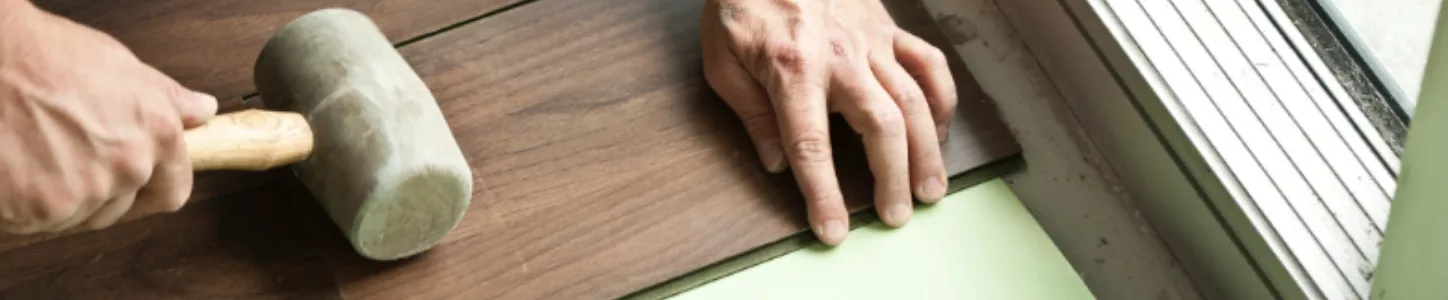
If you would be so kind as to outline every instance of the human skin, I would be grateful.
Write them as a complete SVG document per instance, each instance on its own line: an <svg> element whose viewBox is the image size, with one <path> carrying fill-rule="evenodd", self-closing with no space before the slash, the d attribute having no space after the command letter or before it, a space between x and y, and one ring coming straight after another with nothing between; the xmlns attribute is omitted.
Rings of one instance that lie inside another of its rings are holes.
<svg viewBox="0 0 1448 300"><path fill-rule="evenodd" d="M822 242L833 246L842 243L848 231L848 216L833 164L827 114L840 112L850 127L861 134L875 183L874 202L884 224L903 227L913 212L913 199L929 202L939 201L945 193L946 177L940 146L956 104L956 90L942 51L896 26L879 0L708 0L701 18L701 37L706 81L741 118L766 170L777 173L791 168L804 195L812 229Z"/></svg>
<svg viewBox="0 0 1448 300"><path fill-rule="evenodd" d="M0 0L0 230L13 233L55 232L80 227L95 229L106 227L120 219L179 209L185 202L192 188L192 172L182 137L184 129L202 124L215 114L217 105L214 97L188 89L135 57L126 47L108 35L38 9L26 0Z"/></svg>

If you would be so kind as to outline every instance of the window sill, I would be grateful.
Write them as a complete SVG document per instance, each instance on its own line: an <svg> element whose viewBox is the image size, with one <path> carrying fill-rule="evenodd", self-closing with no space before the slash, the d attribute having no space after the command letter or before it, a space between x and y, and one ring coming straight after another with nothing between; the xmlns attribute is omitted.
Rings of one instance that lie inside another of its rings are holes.
<svg viewBox="0 0 1448 300"><path fill-rule="evenodd" d="M1098 144L1146 214L1210 298L1366 299L1397 178L1401 137L1369 117L1360 104L1361 87L1337 76L1362 76L1343 72L1308 44L1314 36L1298 31L1284 6L1274 1L1021 0L996 2L1020 32L1087 131Z"/></svg>

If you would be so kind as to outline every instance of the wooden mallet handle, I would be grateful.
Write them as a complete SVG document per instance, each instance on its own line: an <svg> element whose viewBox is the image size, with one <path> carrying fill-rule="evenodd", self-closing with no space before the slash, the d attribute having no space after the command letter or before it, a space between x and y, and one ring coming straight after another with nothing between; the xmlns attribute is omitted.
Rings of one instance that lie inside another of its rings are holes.
<svg viewBox="0 0 1448 300"><path fill-rule="evenodd" d="M296 112L280 112L256 110L252 109L215 116L204 125L187 130L184 136L193 170L199 171L214 170L234 170L261 171L301 161L309 156L313 148L313 137L311 129L304 117Z"/></svg>

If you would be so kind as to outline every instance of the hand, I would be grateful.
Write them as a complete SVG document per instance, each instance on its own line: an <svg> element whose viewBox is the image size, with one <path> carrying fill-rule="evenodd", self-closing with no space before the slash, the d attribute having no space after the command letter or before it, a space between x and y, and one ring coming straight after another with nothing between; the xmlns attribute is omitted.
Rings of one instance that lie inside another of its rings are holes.
<svg viewBox="0 0 1448 300"><path fill-rule="evenodd" d="M214 116L217 104L213 97L189 90L141 61L120 43L105 34L38 9L27 1L0 0L0 229L13 233L56 232L79 226L96 229L109 226L127 214L135 216L179 209L190 194L192 173L183 141L183 127L194 127Z"/></svg>
<svg viewBox="0 0 1448 300"><path fill-rule="evenodd" d="M875 205L884 223L900 227L912 216L912 196L926 202L938 201L945 194L946 174L939 148L956 103L955 87L941 51L896 26L879 0L832 1L826 0L708 0L702 16L701 35L706 80L743 121L765 168L778 173L791 166L807 201L810 223L817 236L828 245L841 244L848 230L848 214L839 189L832 158L827 113L840 112L850 126L862 135L875 183Z"/></svg>

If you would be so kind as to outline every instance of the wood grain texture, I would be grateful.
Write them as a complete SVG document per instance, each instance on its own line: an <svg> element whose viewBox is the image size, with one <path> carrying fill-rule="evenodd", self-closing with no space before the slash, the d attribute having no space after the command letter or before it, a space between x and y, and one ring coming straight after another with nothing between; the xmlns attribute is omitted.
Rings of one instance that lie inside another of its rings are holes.
<svg viewBox="0 0 1448 300"><path fill-rule="evenodd" d="M312 154L314 139L312 130L304 116L296 112L257 110L245 110L217 115L202 126L186 130L184 137L193 170L240 170L265 171L301 161Z"/></svg>
<svg viewBox="0 0 1448 300"><path fill-rule="evenodd" d="M641 0L538 0L406 45L400 50L433 91L471 165L475 180L472 207L460 226L435 249L411 260L381 263L359 258L285 169L261 173L224 173L209 186L198 185L198 200L220 194L175 214L144 219L104 231L41 240L0 238L0 298L345 298L374 299L614 298L806 230L803 200L790 174L769 174L761 168L741 124L703 81L697 31L701 1ZM1019 149L956 57L950 56L962 98L948 151L952 171L962 171L1019 153ZM837 161L850 208L867 209L872 184L857 137L834 117ZM283 23L290 4L193 1L254 14L233 14L232 26ZM134 37L181 35L171 26L195 25L184 19L132 27L106 18L122 18L122 13L75 7ZM887 1L898 16L904 26L943 47L943 38L914 0ZM249 82L249 70L225 80L180 71L212 68L209 63L177 61L170 69L188 82L228 87L227 80ZM195 49L175 44L173 49L151 48L159 59ZM170 270L197 272L201 277L156 276ZM392 36L399 23L378 17L378 23ZM290 285L264 283L265 275L283 276ZM254 50L199 50L248 55L246 70ZM129 15L177 8L135 8ZM227 29L215 34L245 36L240 29ZM431 5L453 7L457 1L437 1ZM313 275L330 272L329 282Z"/></svg>
<svg viewBox="0 0 1448 300"><path fill-rule="evenodd" d="M176 78L185 86L212 94L228 102L234 102L254 90L251 81L253 62L267 39L279 28L295 18L313 10L329 7L346 7L366 13L378 23L390 40L398 42L419 36L522 0L415 1L401 0L49 0L35 0L37 6L80 23L88 25L112 35L135 52L140 59Z"/></svg>

